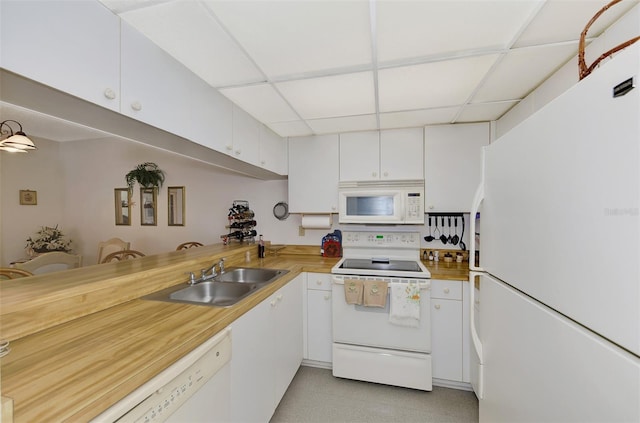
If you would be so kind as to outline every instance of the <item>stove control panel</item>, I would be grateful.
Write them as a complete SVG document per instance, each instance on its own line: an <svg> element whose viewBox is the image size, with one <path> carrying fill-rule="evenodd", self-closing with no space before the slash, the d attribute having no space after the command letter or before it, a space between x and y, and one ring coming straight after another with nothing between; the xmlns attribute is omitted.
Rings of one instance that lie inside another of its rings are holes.
<svg viewBox="0 0 640 423"><path fill-rule="evenodd" d="M417 232L374 232L356 231L354 232L343 232L343 247L361 247L374 248L378 247L393 248L411 248L420 249L420 234Z"/></svg>

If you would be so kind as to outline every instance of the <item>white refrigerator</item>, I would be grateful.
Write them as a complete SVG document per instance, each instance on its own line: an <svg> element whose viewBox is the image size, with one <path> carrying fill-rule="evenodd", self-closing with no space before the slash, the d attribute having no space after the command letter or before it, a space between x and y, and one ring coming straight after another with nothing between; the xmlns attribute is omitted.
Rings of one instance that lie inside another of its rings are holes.
<svg viewBox="0 0 640 423"><path fill-rule="evenodd" d="M483 179L473 202L472 217L478 209L481 215L480 268L472 267L471 280L477 279L477 289L471 289L472 384L479 399L480 422L640 422L640 86L640 43L635 44L619 53L556 99L483 150Z"/></svg>

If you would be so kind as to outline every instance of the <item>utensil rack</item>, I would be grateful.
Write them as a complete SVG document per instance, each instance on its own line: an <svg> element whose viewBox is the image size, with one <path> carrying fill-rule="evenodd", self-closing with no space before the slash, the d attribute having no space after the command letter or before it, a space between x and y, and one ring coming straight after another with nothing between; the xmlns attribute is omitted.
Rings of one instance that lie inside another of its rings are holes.
<svg viewBox="0 0 640 423"><path fill-rule="evenodd" d="M249 202L245 200L235 200L229 209L228 218L228 223L225 227L229 230L226 234L220 236L225 244L232 241L241 242L247 241L251 243L255 242L255 238L258 234L254 227L258 224L254 219L255 215L252 209L250 209Z"/></svg>
<svg viewBox="0 0 640 423"><path fill-rule="evenodd" d="M434 213L428 213L427 216L428 219L434 218L435 225L434 226L438 232L438 236L430 240L425 235L424 239L428 242L435 241L441 242L445 245L455 245L463 251L466 251L466 246L462 238L464 237L465 229L464 213L440 212L436 212ZM451 219L460 218L462 225L462 232L458 235L457 224L455 227L455 231L453 232L451 221ZM442 223L446 217L448 226L447 237L444 233L445 226L443 222L438 228L438 218ZM444 234L448 242L441 241L439 237ZM432 234L431 225L427 224L430 236ZM451 233L455 233L456 239L452 240ZM422 250L420 254L423 254Z"/></svg>

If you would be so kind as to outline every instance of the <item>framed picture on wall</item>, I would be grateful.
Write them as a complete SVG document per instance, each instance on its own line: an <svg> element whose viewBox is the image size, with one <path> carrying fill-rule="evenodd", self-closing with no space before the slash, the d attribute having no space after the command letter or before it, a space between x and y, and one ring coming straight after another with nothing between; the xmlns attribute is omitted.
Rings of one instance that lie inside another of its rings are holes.
<svg viewBox="0 0 640 423"><path fill-rule="evenodd" d="M131 225L130 213L131 211L131 194L128 188L114 188L115 196L115 225Z"/></svg>
<svg viewBox="0 0 640 423"><path fill-rule="evenodd" d="M172 187L168 187L168 226L185 226L185 186L174 186Z"/></svg>
<svg viewBox="0 0 640 423"><path fill-rule="evenodd" d="M150 226L157 226L157 188L140 188L140 199L141 221L141 225Z"/></svg>
<svg viewBox="0 0 640 423"><path fill-rule="evenodd" d="M20 205L37 205L37 191L27 190L20 190Z"/></svg>

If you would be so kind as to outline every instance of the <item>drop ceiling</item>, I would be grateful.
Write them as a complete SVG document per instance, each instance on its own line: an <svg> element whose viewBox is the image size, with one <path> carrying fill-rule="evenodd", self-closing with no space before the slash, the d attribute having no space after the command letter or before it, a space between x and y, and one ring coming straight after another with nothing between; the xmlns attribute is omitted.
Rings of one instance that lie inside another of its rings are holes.
<svg viewBox="0 0 640 423"><path fill-rule="evenodd" d="M411 1L373 0L323 1L116 0L100 0L109 8L235 103L281 136L293 136L492 120L498 119L577 53L579 36L586 23L608 0L487 1L481 0L419 0ZM639 1L626 0L611 9L592 26L588 37L596 37Z"/></svg>

